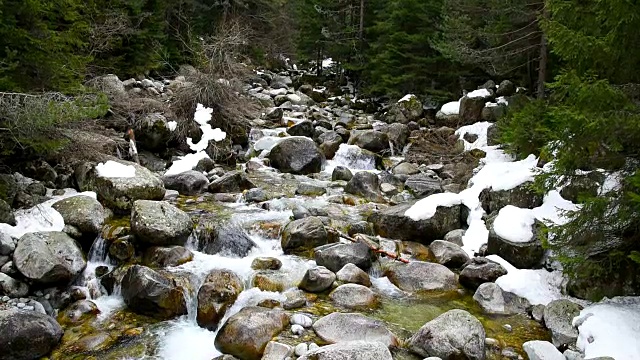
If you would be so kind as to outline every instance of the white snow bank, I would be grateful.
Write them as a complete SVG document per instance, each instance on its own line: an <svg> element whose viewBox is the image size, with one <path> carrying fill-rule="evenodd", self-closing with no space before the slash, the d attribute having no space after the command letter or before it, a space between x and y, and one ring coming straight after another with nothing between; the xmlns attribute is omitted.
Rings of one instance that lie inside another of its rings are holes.
<svg viewBox="0 0 640 360"><path fill-rule="evenodd" d="M511 205L507 205L499 211L499 213L494 222L494 230L497 236L509 241L517 243L530 242L533 237L532 227L535 221L535 217L530 209L522 209Z"/></svg>
<svg viewBox="0 0 640 360"><path fill-rule="evenodd" d="M635 360L640 360L640 297L617 297L588 307L582 310L578 316L573 319L573 325L577 326L579 333L577 346L586 358L611 357L616 359Z"/></svg>
<svg viewBox="0 0 640 360"><path fill-rule="evenodd" d="M96 170L99 177L108 178L131 178L136 176L136 171L134 166L130 165L125 165L118 162L110 160L104 163L101 163L96 166Z"/></svg>
<svg viewBox="0 0 640 360"><path fill-rule="evenodd" d="M59 212L58 212L50 206L63 199L75 196L82 195L96 198L96 192L86 192L78 193L72 189L68 189L63 196L55 196L51 199L45 202L28 209L21 209L14 212L16 220L16 226L11 226L8 224L0 223L0 232L4 232L14 238L19 239L25 234L34 232L53 231L62 231L65 224L63 219Z"/></svg>
<svg viewBox="0 0 640 360"><path fill-rule="evenodd" d="M227 134L218 128L214 129L208 123L211 119L213 109L204 107L202 104L198 104L194 115L194 119L200 126L201 130L203 133L200 141L196 144L193 143L192 138L187 137L187 144L190 146L191 150L196 152L203 151L208 147L210 139L218 142L224 140Z"/></svg>
<svg viewBox="0 0 640 360"><path fill-rule="evenodd" d="M191 150L195 152L194 154L188 154L182 157L173 163L170 169L168 169L165 175L173 175L188 171L193 169L201 159L209 157L205 152L211 140L218 142L224 140L226 137L226 133L218 128L213 129L208 122L211 120L213 109L204 107L202 104L197 104L197 108L194 117L194 121L198 123L203 134L199 142L194 144L192 138L188 137L186 139Z"/></svg>
<svg viewBox="0 0 640 360"><path fill-rule="evenodd" d="M177 127L177 122L175 121L169 121L167 124L168 129L173 132Z"/></svg>
<svg viewBox="0 0 640 360"><path fill-rule="evenodd" d="M538 159L534 155L530 155L525 159L513 162L496 162L487 164L469 181L473 187L478 186L484 188L492 188L494 191L509 190L528 181L532 181L536 173Z"/></svg>
<svg viewBox="0 0 640 360"><path fill-rule="evenodd" d="M496 98L496 101L499 106L500 105L508 106L509 103L508 103L507 99L503 96Z"/></svg>
<svg viewBox="0 0 640 360"><path fill-rule="evenodd" d="M414 98L416 98L416 96L412 94L408 94L399 100L398 99L398 103L409 101L410 101Z"/></svg>
<svg viewBox="0 0 640 360"><path fill-rule="evenodd" d="M459 100L454 102L450 102L443 105L440 111L445 115L458 115L459 113L460 108L460 104Z"/></svg>
<svg viewBox="0 0 640 360"><path fill-rule="evenodd" d="M489 122L479 122L474 124L461 127L455 133L460 139L464 141L465 145L465 150L481 149L487 146L487 131L493 124ZM478 136L477 141L470 143L463 138L467 134L473 134Z"/></svg>
<svg viewBox="0 0 640 360"><path fill-rule="evenodd" d="M491 93L486 89L478 89L467 94L466 97L471 98L487 97L491 96Z"/></svg>
<svg viewBox="0 0 640 360"><path fill-rule="evenodd" d="M434 216L438 206L450 207L456 205L462 204L462 198L460 194L452 193L440 193L431 195L417 202L405 212L405 215L415 221L425 220Z"/></svg>
<svg viewBox="0 0 640 360"><path fill-rule="evenodd" d="M490 255L486 258L499 263L506 269L508 273L498 278L495 282L498 285L504 290L515 294L526 299L533 305L541 304L546 305L552 301L563 298L561 290L564 280L562 273L558 271L549 272L543 269L518 269L502 258L496 255Z"/></svg>
<svg viewBox="0 0 640 360"><path fill-rule="evenodd" d="M210 157L203 151L198 151L200 152L188 154L173 162L171 167L166 171L165 175L176 175L184 172L189 171L195 168L201 159Z"/></svg>

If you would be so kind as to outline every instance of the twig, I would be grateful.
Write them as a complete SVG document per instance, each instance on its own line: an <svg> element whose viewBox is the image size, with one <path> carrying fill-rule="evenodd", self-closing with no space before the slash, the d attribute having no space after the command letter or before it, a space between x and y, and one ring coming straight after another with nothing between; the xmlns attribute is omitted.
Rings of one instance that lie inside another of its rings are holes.
<svg viewBox="0 0 640 360"><path fill-rule="evenodd" d="M355 237L352 237L339 231L339 230L330 227L329 231L333 232L339 236L355 243L362 243L366 245L377 254L382 254L392 259L408 264L409 260L401 258L398 254L394 254L373 246L369 244L366 240L364 240L362 234L356 234Z"/></svg>

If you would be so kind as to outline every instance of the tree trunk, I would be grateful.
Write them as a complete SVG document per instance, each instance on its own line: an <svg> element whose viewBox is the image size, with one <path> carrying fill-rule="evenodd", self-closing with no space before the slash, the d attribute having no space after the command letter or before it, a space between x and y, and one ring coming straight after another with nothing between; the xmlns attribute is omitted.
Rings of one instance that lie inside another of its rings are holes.
<svg viewBox="0 0 640 360"><path fill-rule="evenodd" d="M360 0L360 6L359 27L358 36L360 47L362 50L363 38L364 22L364 18L365 0Z"/></svg>
<svg viewBox="0 0 640 360"><path fill-rule="evenodd" d="M545 82L547 73L548 53L548 46L546 37L544 33L542 33L540 47L540 57L538 71L537 96L538 100L544 98L545 88ZM549 19L549 13L546 8L542 10L542 15L544 19Z"/></svg>

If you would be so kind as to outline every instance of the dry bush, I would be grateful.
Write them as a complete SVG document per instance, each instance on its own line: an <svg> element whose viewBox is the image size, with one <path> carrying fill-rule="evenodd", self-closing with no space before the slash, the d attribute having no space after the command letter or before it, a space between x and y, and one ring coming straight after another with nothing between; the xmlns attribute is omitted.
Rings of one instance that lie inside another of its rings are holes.
<svg viewBox="0 0 640 360"><path fill-rule="evenodd" d="M216 35L203 40L199 55L202 65L199 71L185 75L186 84L175 91L171 107L178 120L178 126L175 134L181 143L186 136L197 138L199 134L198 125L192 120L198 103L213 109L212 119L209 123L215 128L222 128L235 143L245 143L250 126L248 120L254 116L257 109L253 103L241 94L241 90L238 80L247 77L250 73L247 67L240 63L243 59L241 50L249 41L250 30L235 20L222 25Z"/></svg>

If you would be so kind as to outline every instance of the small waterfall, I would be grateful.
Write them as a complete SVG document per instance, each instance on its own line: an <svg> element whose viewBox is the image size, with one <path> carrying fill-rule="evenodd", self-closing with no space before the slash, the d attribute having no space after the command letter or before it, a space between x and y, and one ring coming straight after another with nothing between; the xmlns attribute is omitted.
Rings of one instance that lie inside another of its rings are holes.
<svg viewBox="0 0 640 360"><path fill-rule="evenodd" d="M94 241L89 251L88 256L88 262L101 263L106 264L110 264L111 262L109 258L108 251L108 244L102 236L98 234L98 237Z"/></svg>
<svg viewBox="0 0 640 360"><path fill-rule="evenodd" d="M389 140L389 145L392 158L394 155L395 157L395 153L394 146L391 140Z"/></svg>
<svg viewBox="0 0 640 360"><path fill-rule="evenodd" d="M337 166L343 166L353 170L376 170L375 156L369 153L365 153L361 148L355 145L341 144L333 159L327 162L328 168L334 168Z"/></svg>
<svg viewBox="0 0 640 360"><path fill-rule="evenodd" d="M110 271L114 265L108 255L108 243L100 234L94 241L88 253L87 265L82 275L77 282L79 286L86 288L88 294L90 299L96 299L107 294L100 282L96 275L96 270L100 267L106 267Z"/></svg>

